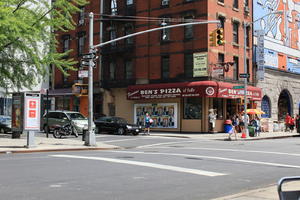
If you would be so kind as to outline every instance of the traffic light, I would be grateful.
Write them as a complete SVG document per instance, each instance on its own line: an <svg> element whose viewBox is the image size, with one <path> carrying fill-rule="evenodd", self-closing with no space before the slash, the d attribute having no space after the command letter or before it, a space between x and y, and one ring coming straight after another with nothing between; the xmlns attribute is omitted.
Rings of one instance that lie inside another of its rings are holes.
<svg viewBox="0 0 300 200"><path fill-rule="evenodd" d="M216 45L219 46L223 46L225 44L224 37L224 32L223 28L218 28L216 31Z"/></svg>
<svg viewBox="0 0 300 200"><path fill-rule="evenodd" d="M210 42L210 46L217 46L216 34L216 30L215 30L213 31L209 34L210 39L209 37L209 39L211 43Z"/></svg>

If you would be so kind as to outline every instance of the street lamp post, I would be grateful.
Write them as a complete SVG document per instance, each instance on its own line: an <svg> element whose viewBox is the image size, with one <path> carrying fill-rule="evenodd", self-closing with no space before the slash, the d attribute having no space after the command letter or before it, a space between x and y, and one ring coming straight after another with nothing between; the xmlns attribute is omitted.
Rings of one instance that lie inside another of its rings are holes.
<svg viewBox="0 0 300 200"><path fill-rule="evenodd" d="M94 15L91 11L89 14L89 54L91 55L95 52L96 48L100 48L106 45L122 40L139 35L151 32L165 29L185 26L192 25L215 23L219 24L221 22L218 20L196 21L194 22L179 24L172 25L155 28L131 34L111 40L95 45L93 43L93 25ZM92 128L93 116L93 66L95 65L92 57L89 57L88 74L88 133L85 137L85 145L88 146L96 146L96 139L94 131Z"/></svg>
<svg viewBox="0 0 300 200"><path fill-rule="evenodd" d="M280 10L278 11L272 12L265 15L259 18L252 22L247 23L245 22L243 23L244 33L244 73L247 74L249 73L247 67L246 53L246 49L247 41L246 43L247 26L249 26L262 19L267 16L275 14L282 14L285 12ZM247 81L247 77L245 78L244 79L244 125L246 136L247 138L249 135L248 125L247 104L247 85L248 85Z"/></svg>

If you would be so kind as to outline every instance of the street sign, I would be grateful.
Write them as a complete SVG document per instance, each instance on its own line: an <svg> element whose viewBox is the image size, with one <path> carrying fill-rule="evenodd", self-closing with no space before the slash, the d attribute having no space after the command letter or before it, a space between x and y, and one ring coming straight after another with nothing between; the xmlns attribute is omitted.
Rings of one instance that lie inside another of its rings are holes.
<svg viewBox="0 0 300 200"><path fill-rule="evenodd" d="M244 85L240 85L238 86L233 86L233 89L244 89Z"/></svg>
<svg viewBox="0 0 300 200"><path fill-rule="evenodd" d="M83 55L83 59L93 59L94 58L94 54L85 54L87 55Z"/></svg>
<svg viewBox="0 0 300 200"><path fill-rule="evenodd" d="M89 62L87 61L81 60L80 64L83 66L88 66L89 64Z"/></svg>
<svg viewBox="0 0 300 200"><path fill-rule="evenodd" d="M87 78L88 76L88 70L79 70L78 73L78 77L81 78Z"/></svg>
<svg viewBox="0 0 300 200"><path fill-rule="evenodd" d="M250 76L250 74L246 73L243 73L239 74L239 77L242 78L249 78Z"/></svg>

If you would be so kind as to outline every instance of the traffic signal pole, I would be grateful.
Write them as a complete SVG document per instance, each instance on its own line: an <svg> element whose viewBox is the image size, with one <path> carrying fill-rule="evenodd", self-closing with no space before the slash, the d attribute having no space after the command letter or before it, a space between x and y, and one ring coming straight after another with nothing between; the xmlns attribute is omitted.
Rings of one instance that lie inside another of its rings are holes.
<svg viewBox="0 0 300 200"><path fill-rule="evenodd" d="M92 126L93 118L93 71L94 61L93 59L89 59L88 72L88 134L85 135L85 145L88 146L96 146L96 140L95 133ZM92 55L95 50L93 44L93 36L94 30L93 32L94 25L93 20L94 22L94 15L91 11L89 14L89 54Z"/></svg>

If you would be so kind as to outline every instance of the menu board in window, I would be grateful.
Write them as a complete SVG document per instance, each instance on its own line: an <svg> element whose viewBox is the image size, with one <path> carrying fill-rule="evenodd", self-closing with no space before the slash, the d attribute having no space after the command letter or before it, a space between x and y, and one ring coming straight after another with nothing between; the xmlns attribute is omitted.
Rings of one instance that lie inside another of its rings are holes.
<svg viewBox="0 0 300 200"><path fill-rule="evenodd" d="M153 124L152 122L151 127L156 128L177 128L177 119L178 117L177 112L178 108L177 103L159 103L157 104L134 104L134 122L137 124L141 125L145 125L145 116L147 111L153 120Z"/></svg>

